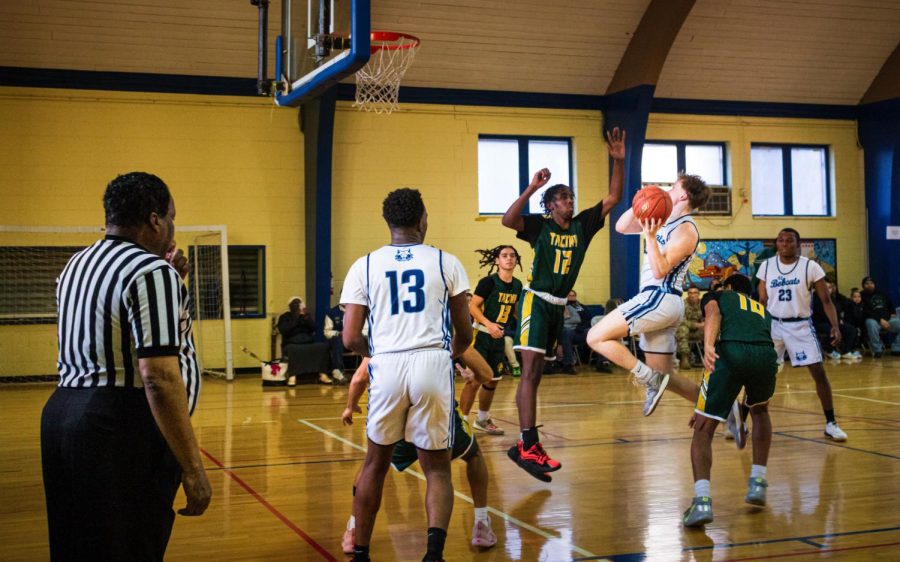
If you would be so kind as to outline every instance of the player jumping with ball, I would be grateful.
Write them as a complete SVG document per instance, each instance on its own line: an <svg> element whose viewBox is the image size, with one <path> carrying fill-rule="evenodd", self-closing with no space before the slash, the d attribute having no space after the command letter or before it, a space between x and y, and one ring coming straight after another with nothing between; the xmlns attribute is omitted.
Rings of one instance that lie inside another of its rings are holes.
<svg viewBox="0 0 900 562"><path fill-rule="evenodd" d="M709 198L709 189L699 176L681 174L669 193L673 203L672 212L666 221L657 219L637 220L631 208L617 220L616 230L622 234L643 233L646 238L639 293L607 315L588 332L587 340L588 345L614 363L632 372L637 382L647 387L643 415L650 416L667 387L694 403L699 393L699 386L685 378L673 374L676 345L675 332L682 319L684 306L682 298L683 281L691 259L700 241L699 231L691 215L692 211L703 206ZM625 336L640 334L640 344L646 358L646 363L640 361L619 341Z"/></svg>

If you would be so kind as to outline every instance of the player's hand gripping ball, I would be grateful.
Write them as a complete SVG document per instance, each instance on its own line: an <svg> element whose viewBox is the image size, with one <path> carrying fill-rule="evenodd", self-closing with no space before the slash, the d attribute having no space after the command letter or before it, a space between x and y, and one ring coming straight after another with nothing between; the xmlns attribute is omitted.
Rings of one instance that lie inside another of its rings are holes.
<svg viewBox="0 0 900 562"><path fill-rule="evenodd" d="M655 219L664 221L668 218L672 211L673 205L672 201L668 193L659 187L654 185L648 185L639 190L632 202L632 209L636 219L641 220Z"/></svg>

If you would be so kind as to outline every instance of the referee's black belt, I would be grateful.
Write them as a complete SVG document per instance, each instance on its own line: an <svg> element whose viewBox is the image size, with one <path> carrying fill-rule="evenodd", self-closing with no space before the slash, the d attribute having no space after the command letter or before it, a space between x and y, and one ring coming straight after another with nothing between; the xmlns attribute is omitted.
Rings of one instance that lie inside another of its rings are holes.
<svg viewBox="0 0 900 562"><path fill-rule="evenodd" d="M773 320L776 320L782 322L804 322L809 321L810 317L800 317L780 318L772 316Z"/></svg>
<svg viewBox="0 0 900 562"><path fill-rule="evenodd" d="M680 297L683 294L681 290L673 289L667 289L660 286L651 285L642 289L641 292L656 291L668 294L672 294Z"/></svg>

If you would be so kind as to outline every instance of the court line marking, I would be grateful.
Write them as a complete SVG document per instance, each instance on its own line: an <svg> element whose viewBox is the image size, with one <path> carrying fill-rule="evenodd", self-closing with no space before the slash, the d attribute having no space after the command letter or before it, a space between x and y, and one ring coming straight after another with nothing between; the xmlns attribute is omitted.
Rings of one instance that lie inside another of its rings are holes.
<svg viewBox="0 0 900 562"><path fill-rule="evenodd" d="M847 446L836 442L820 439L815 439L794 435L781 431L773 431L773 435L777 435L794 439L806 441L823 445L831 446L848 450L884 457L896 460L900 460L900 456L893 455L886 453L868 450Z"/></svg>
<svg viewBox="0 0 900 562"><path fill-rule="evenodd" d="M896 402L887 401L868 398L848 395L836 393L832 392L833 396L839 396L845 398L865 401L878 403L891 405L900 406L900 403Z"/></svg>
<svg viewBox="0 0 900 562"><path fill-rule="evenodd" d="M891 543L884 543L880 544L828 549L822 549L812 552L788 553L772 555L741 558L726 559L724 562L743 562L756 560L760 560L801 556L805 556L828 553L849 551L876 548L888 547L900 545L900 542L895 542Z"/></svg>
<svg viewBox="0 0 900 562"><path fill-rule="evenodd" d="M231 469L225 468L224 464L203 448L201 446L200 450L208 459L220 468L233 480L290 529L299 536L323 556L323 558L331 562L338 562L336 558L330 554L327 550L277 509L235 473Z"/></svg>
<svg viewBox="0 0 900 562"><path fill-rule="evenodd" d="M810 539L828 539L896 531L900 531L900 527L889 527L872 529L792 537L785 537L776 539L760 540L732 543L699 546L682 548L681 552L691 552L726 549L747 546L755 546L763 544L771 544L791 542L801 542L805 544L813 544ZM867 548L875 548L885 546L892 546L900 543L886 543L888 544L866 545L833 549L821 549L814 552L820 553ZM812 552L802 552L771 555L766 555L759 557L732 559L732 562L739 560L751 560L813 554ZM628 557L636 557L643 556L646 561L646 552L609 555L605 557L615 560L624 560ZM573 562L587 560L603 559L603 557L583 558L573 560Z"/></svg>
<svg viewBox="0 0 900 562"><path fill-rule="evenodd" d="M548 540L558 539L559 537L532 525L504 512L489 506L487 508L489 512L496 515L502 519L523 529L530 531ZM298 422L324 434L359 451L366 452L367 448L360 445L323 428L304 419L298 419ZM596 555L571 543L569 544L571 551L588 557L595 557ZM423 481L426 480L425 476L421 473L411 468L407 468L403 473L409 474ZM472 498L458 491L454 490L454 495L467 502L474 505Z"/></svg>
<svg viewBox="0 0 900 562"><path fill-rule="evenodd" d="M557 404L539 405L538 409L572 408L617 405L643 404L645 400L631 400L629 401L603 401L582 403L564 404ZM833 395L843 396L835 392L846 392L876 390L891 389L900 389L900 385L888 385L884 386L856 387L847 388L833 389ZM802 394L817 393L815 389L810 390L789 390L778 392L776 390L776 396L792 394ZM304 418L310 421L330 421L342 419L338 416L330 417ZM518 411L517 407L509 407L505 408L492 408L491 412L512 411ZM860 397L849 396L842 397L864 400L877 401ZM677 402L680 400L673 397L670 399L667 397L663 401ZM900 405L900 403L890 402L883 402L892 405ZM364 401L360 406L368 404Z"/></svg>

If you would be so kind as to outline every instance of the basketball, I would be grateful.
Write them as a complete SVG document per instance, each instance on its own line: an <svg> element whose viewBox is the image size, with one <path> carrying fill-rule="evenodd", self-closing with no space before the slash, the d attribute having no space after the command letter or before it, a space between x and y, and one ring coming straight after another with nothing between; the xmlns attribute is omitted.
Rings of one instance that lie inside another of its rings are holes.
<svg viewBox="0 0 900 562"><path fill-rule="evenodd" d="M636 219L655 219L664 220L668 218L672 211L673 206L672 201L667 192L654 185L649 185L642 188L635 196L632 202L632 209Z"/></svg>

